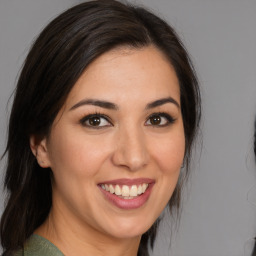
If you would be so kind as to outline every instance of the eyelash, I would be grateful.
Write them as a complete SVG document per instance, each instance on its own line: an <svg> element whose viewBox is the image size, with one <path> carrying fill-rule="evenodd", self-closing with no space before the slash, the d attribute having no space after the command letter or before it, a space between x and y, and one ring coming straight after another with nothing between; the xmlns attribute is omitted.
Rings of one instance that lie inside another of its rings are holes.
<svg viewBox="0 0 256 256"><path fill-rule="evenodd" d="M94 113L96 114L91 114L87 115L80 120L80 122L82 125L83 126L94 129L100 129L106 127L106 126L95 126L88 124L85 123L90 120L92 118L102 118L106 120L109 124L110 125L106 125L109 126L113 126L112 122L111 122L109 117L107 115L99 113Z"/></svg>
<svg viewBox="0 0 256 256"><path fill-rule="evenodd" d="M147 120L148 122L151 118L158 117L165 118L167 120L166 124L158 125L152 125L152 124L150 125L157 128L166 127L172 124L177 120L175 119L171 116L171 115L164 112L157 112L159 113L155 113L151 114ZM149 124L148 126L150 126Z"/></svg>
<svg viewBox="0 0 256 256"><path fill-rule="evenodd" d="M95 129L101 129L105 127L113 126L113 124L111 121L111 120L107 115L99 113L93 113L95 114L91 114L87 115L80 120L81 125L88 128ZM147 119L145 123L146 126L151 126L155 128L159 128L168 126L174 123L176 119L175 119L170 115L164 112L158 112L150 115ZM86 124L86 122L93 118L97 118L101 119L102 118L106 120L108 124L109 125L98 126L96 125ZM162 118L164 118L166 119L166 123L164 124L158 124L154 125L151 123L152 124L147 124L152 118L156 118L154 117L161 117L160 122L162 122Z"/></svg>

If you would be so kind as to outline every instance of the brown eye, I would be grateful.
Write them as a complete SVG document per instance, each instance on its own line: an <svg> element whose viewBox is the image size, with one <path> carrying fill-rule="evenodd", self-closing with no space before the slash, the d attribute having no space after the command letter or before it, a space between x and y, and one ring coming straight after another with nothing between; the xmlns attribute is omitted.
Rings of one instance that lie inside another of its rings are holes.
<svg viewBox="0 0 256 256"><path fill-rule="evenodd" d="M153 113L148 119L145 124L147 126L164 127L169 125L173 123L174 123L175 119L173 117L166 113Z"/></svg>
<svg viewBox="0 0 256 256"><path fill-rule="evenodd" d="M90 128L101 128L105 127L110 126L112 125L108 118L109 117L107 117L103 115L96 114L92 114L87 116L86 116L80 120L80 123L84 126Z"/></svg>
<svg viewBox="0 0 256 256"><path fill-rule="evenodd" d="M153 125L157 125L161 124L161 117L159 116L152 116L154 117L150 117L150 119L149 119L151 124Z"/></svg>
<svg viewBox="0 0 256 256"><path fill-rule="evenodd" d="M92 117L88 119L88 121L89 125L94 126L99 126L101 122L101 121L100 117L94 116L96 117Z"/></svg>

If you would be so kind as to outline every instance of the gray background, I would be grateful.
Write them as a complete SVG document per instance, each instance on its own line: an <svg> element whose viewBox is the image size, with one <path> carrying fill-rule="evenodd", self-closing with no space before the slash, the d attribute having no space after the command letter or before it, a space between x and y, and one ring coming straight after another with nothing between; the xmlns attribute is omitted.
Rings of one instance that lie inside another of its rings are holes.
<svg viewBox="0 0 256 256"><path fill-rule="evenodd" d="M172 247L169 246L171 220L164 219L153 256L237 256L250 255L245 253L246 244L250 250L250 240L256 233L256 190L252 190L256 182L256 174L252 150L253 128L253 121L256 109L256 0L142 0L133 2L149 7L156 13L163 17L174 26L184 42L193 59L201 83L203 103L202 135L203 139L202 152L195 155L191 178L184 196L184 203L179 230L174 232L172 236ZM29 48L31 42L43 27L54 17L63 10L81 1L69 0L0 0L0 131L0 153L3 153L6 140L7 121L11 104L7 107L7 102L14 88L18 73ZM0 193L1 201L0 210L3 211L4 193ZM4 167L4 160L0 165L2 174Z"/></svg>

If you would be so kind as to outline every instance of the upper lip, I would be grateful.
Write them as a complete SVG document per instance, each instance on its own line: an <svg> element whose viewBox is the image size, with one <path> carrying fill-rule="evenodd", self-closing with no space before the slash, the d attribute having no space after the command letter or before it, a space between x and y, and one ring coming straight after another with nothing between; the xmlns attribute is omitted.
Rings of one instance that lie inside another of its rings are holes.
<svg viewBox="0 0 256 256"><path fill-rule="evenodd" d="M121 185L129 185L127 186L135 185L139 185L144 183L148 184L156 182L152 179L148 178L144 178L128 179L124 178L122 179L118 179L105 181L98 183L100 184L104 184Z"/></svg>

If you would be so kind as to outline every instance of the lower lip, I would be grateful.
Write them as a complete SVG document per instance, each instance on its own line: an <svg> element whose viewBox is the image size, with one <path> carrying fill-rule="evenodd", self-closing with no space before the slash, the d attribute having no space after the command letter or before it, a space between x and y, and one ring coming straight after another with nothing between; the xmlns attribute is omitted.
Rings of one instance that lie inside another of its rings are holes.
<svg viewBox="0 0 256 256"><path fill-rule="evenodd" d="M132 209L136 209L142 207L147 201L151 193L154 183L150 183L146 191L142 194L132 199L124 199L114 194L112 194L103 189L99 186L100 189L104 195L106 199L119 208L128 210Z"/></svg>

